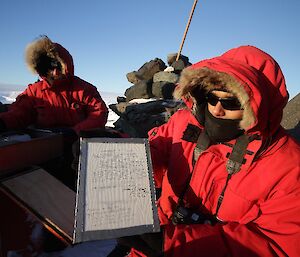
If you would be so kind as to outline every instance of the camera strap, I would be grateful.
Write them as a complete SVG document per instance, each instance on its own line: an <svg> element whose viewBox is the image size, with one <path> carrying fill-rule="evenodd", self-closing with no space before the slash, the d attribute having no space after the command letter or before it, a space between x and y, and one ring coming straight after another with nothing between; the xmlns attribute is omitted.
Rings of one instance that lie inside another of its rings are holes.
<svg viewBox="0 0 300 257"><path fill-rule="evenodd" d="M184 188L180 195L178 200L178 204L183 204L183 199L186 192L190 184L191 179L194 171L194 166L201 153L207 149L210 145L210 140L207 134L204 130L202 130L199 135L197 141L196 146L194 149L193 154L193 158L192 162L193 166L193 169L189 176Z"/></svg>
<svg viewBox="0 0 300 257"><path fill-rule="evenodd" d="M197 143L195 149L194 147L193 156L193 166L194 166L201 153L207 149L210 145L210 139L204 129L200 134L197 140Z"/></svg>
<svg viewBox="0 0 300 257"><path fill-rule="evenodd" d="M228 183L232 176L232 175L237 173L240 171L241 167L246 161L244 157L247 151L248 144L250 143L251 139L252 138L247 135L244 134L239 137L238 137L234 146L233 147L232 151L229 156L226 165L226 169L228 174L226 180L225 185L218 199L218 201L215 216L216 216L222 203L224 196Z"/></svg>
<svg viewBox="0 0 300 257"><path fill-rule="evenodd" d="M246 161L244 157L247 152L248 145L253 139L247 135L244 134L237 138L235 145L233 147L232 151L229 155L226 165L226 169L228 174L226 180L225 185L218 199L217 207L215 216L216 216L221 205L223 200L224 196L228 183L232 176L240 171L241 167ZM194 170L194 166L200 155L204 151L209 147L211 142L208 136L204 130L202 130L199 135L197 141L196 147L194 148L193 155L193 169L189 176L185 186L178 199L178 205L182 205L184 196L190 184Z"/></svg>

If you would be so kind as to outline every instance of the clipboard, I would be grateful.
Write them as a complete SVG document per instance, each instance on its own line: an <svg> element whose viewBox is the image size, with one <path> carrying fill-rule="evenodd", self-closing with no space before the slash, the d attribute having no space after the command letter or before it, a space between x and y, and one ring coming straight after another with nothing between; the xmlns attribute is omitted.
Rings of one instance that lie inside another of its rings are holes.
<svg viewBox="0 0 300 257"><path fill-rule="evenodd" d="M159 221L157 211L155 195L155 191L149 144L147 139L137 138L83 138L80 143L81 153L80 151L75 213L75 224L73 238L74 243L93 240L100 240L160 231Z"/></svg>

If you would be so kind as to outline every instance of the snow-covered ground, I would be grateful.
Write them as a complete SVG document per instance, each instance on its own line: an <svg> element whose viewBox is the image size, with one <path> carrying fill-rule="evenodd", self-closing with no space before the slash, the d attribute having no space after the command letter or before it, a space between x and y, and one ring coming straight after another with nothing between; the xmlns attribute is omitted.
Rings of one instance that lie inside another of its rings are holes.
<svg viewBox="0 0 300 257"><path fill-rule="evenodd" d="M11 91L3 90L5 91L0 91L0 102L4 104L8 103L12 103L15 99L17 96L17 95L21 93L21 91Z"/></svg>
<svg viewBox="0 0 300 257"><path fill-rule="evenodd" d="M16 98L22 91L17 91L1 90L0 88L0 102L4 104L10 103L14 102ZM107 106L111 104L113 104L117 102L117 100L116 100L118 96L122 96L122 94L113 93L109 92L100 92L101 95L103 99ZM120 117L110 109L109 110L108 120L106 126L110 127L114 127L113 123Z"/></svg>

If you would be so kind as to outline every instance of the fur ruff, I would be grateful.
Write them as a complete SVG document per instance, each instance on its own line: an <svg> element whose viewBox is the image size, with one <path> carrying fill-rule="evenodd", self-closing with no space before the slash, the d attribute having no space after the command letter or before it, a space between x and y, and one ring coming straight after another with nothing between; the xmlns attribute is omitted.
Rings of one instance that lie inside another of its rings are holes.
<svg viewBox="0 0 300 257"><path fill-rule="evenodd" d="M60 56L57 50L56 45L55 43L50 40L47 36L42 36L42 37L38 39L27 45L25 53L25 57L26 63L28 67L34 74L38 74L37 69L37 64L39 59L41 55L46 55L51 58L57 60L61 65L62 69L62 73L65 74L66 72L66 65L62 58Z"/></svg>
<svg viewBox="0 0 300 257"><path fill-rule="evenodd" d="M226 73L212 70L206 67L198 69L193 69L187 68L182 71L179 83L174 92L174 97L178 99L192 99L193 103L193 108L197 108L197 104L196 98L192 95L192 91L198 87L204 90L203 94L212 90L225 90L231 93L236 96L239 100L244 110L242 119L240 123L240 128L245 130L250 127L256 122L256 118L252 109L250 103L249 97L242 84L233 77Z"/></svg>

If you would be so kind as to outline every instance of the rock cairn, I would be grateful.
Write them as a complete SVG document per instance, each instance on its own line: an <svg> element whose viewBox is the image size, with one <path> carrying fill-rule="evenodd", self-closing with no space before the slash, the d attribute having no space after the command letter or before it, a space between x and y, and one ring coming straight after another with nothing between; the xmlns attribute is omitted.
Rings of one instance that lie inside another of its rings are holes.
<svg viewBox="0 0 300 257"><path fill-rule="evenodd" d="M108 106L120 117L114 124L114 128L127 134L131 137L147 137L147 132L153 127L161 125L166 122L177 109L183 106L182 102L173 99L173 92L178 81L181 71L186 67L191 65L188 57L181 55L177 61L176 60L177 54L168 54L167 59L168 67L163 60L156 58L144 64L136 71L129 72L126 76L128 81L133 84L124 93L125 97L117 97L117 104L112 104Z"/></svg>

